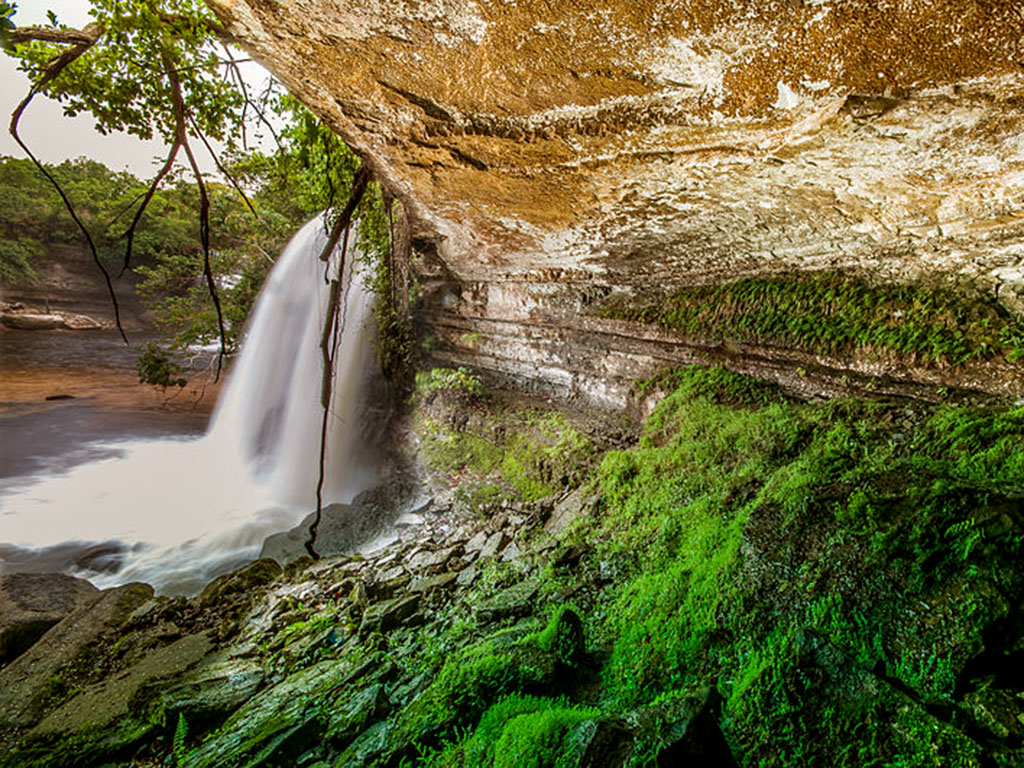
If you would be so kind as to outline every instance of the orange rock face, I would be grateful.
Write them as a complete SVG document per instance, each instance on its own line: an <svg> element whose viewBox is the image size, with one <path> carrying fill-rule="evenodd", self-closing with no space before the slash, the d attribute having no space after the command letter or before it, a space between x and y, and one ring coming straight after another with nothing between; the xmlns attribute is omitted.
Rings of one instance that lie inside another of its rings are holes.
<svg viewBox="0 0 1024 768"><path fill-rule="evenodd" d="M859 269L891 279L948 274L998 292L1024 258L1024 5L1008 1L926 0L602 0L585 3L563 0L210 0L231 33L361 153L405 205L419 242L433 241L439 262L423 274L448 286L431 306L433 322L462 327L468 319L559 328L585 311L595 290L636 294L763 273L828 268ZM569 370L547 352L529 364ZM517 358L503 367L520 371L528 364ZM470 361L474 353L467 348L450 359ZM498 356L484 367L503 368Z"/></svg>

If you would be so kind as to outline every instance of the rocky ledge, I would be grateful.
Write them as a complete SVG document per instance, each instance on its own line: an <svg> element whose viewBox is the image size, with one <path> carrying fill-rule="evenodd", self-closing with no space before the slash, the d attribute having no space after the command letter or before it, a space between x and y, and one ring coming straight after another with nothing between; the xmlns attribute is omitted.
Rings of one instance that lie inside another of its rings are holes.
<svg viewBox="0 0 1024 768"><path fill-rule="evenodd" d="M584 5L570 0L397 0L387 3L341 0L275 3L258 0L210 0L227 29L350 144L402 205L411 249L408 289L419 301L413 309L439 363L491 371L508 385L614 411L624 408L630 385L667 365L712 364L777 381L798 394L940 396L939 390L959 388L1006 397L1024 396L1015 343L1024 282L1024 171L1021 54L1024 16L1013 2L826 0L756 3L713 0L602 0ZM896 344L888 332L915 306L932 306L931 324L962 323L965 299L1001 330L963 358L941 341ZM800 284L787 293L741 281L794 282L822 272L851 281L853 287L807 305ZM737 326L745 304L701 301L697 293L757 296L754 306L783 309L770 321ZM842 319L853 311L875 319L878 333L852 333ZM863 289L873 294L867 306L853 299ZM799 328L822 329L824 338L812 339ZM902 300L878 287L905 289Z"/></svg>
<svg viewBox="0 0 1024 768"><path fill-rule="evenodd" d="M142 584L92 594L0 671L0 766L30 766L474 766L817 765L980 766L1024 762L1024 682L1021 678L1024 584L1018 560L1024 531L1019 502L1024 476L1024 413L1020 408L843 399L813 404L722 369L689 368L665 374L637 389L661 400L638 434L606 424L600 435L581 431L598 423L581 414L552 413L544 404L484 391L468 371L435 371L420 378L418 404L402 433L430 470L433 503L397 519L388 540L361 553L281 564L265 558L211 583L197 598L158 598Z"/></svg>
<svg viewBox="0 0 1024 768"><path fill-rule="evenodd" d="M64 311L53 311L25 305L19 302L0 302L0 325L19 330L53 330L57 329L76 330L97 330L112 327L101 323L88 316Z"/></svg>

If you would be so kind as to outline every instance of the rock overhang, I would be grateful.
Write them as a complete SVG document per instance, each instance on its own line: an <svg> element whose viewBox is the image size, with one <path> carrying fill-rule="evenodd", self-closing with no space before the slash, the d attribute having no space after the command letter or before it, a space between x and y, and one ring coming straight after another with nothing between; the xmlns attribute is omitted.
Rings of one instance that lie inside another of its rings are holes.
<svg viewBox="0 0 1024 768"><path fill-rule="evenodd" d="M1006 283L1019 284L1024 245L1024 7L1009 2L813 0L759 3L710 0L575 3L568 0L293 0L209 0L229 31L354 147L405 205L417 239L433 243L437 260L420 268L435 326L442 317L453 327L474 318L505 323L561 324L609 293L645 295L752 275L823 269L862 270L887 279L969 280L994 294ZM530 361L517 354L515 366L553 364L549 353ZM475 354L484 367L502 367Z"/></svg>

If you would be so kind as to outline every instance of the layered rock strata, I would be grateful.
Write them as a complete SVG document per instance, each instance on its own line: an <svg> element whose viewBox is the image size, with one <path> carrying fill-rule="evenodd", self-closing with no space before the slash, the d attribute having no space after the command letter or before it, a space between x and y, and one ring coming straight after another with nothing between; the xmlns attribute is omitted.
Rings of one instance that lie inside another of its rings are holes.
<svg viewBox="0 0 1024 768"><path fill-rule="evenodd" d="M787 356L787 343L753 345L735 353L718 348L714 327L698 335L594 316L610 295L656 303L677 288L759 275L840 269L889 283L924 279L971 287L1000 311L1019 312L1024 248L1021 42L1024 16L1012 2L875 3L858 0L763 4L705 1L572 3L565 0L411 2L215 0L212 5L231 33L349 142L405 205L419 254L420 316L441 360L473 364L551 392L615 408L625 404L627 383L670 362L709 360L736 365L804 390L857 390L857 377L891 376L894 394L958 384L1007 396L1024 393L1018 374L984 370L961 373L855 355ZM810 385L785 372L797 367L810 372Z"/></svg>

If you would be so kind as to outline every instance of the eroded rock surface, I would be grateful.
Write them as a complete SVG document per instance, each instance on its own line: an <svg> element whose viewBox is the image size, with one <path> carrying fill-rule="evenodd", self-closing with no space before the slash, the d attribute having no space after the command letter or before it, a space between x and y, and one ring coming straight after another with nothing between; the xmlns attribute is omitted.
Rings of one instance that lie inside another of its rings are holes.
<svg viewBox="0 0 1024 768"><path fill-rule="evenodd" d="M669 362L714 361L789 383L797 391L865 390L867 377L892 376L896 384L922 382L934 388L957 384L1010 396L1024 392L1016 370L973 370L958 376L897 361L786 353L785 344L724 349L689 335L601 316L601 304L618 295L656 302L675 287L792 271L851 269L887 282L918 279L967 281L992 301L1017 308L1024 219L1021 47L1024 17L1018 4L1001 2L874 3L861 0L756 4L705 0L577 3L561 0L410 2L217 0L212 5L234 35L364 156L379 177L404 201L421 259L416 267L424 298L418 311L437 341L437 358L481 367L560 396L577 396L605 407L622 407L628 382ZM810 385L787 371L805 369Z"/></svg>
<svg viewBox="0 0 1024 768"><path fill-rule="evenodd" d="M26 650L50 628L76 609L98 598L98 590L89 582L62 574L13 573L0 576L0 664L6 664Z"/></svg>

